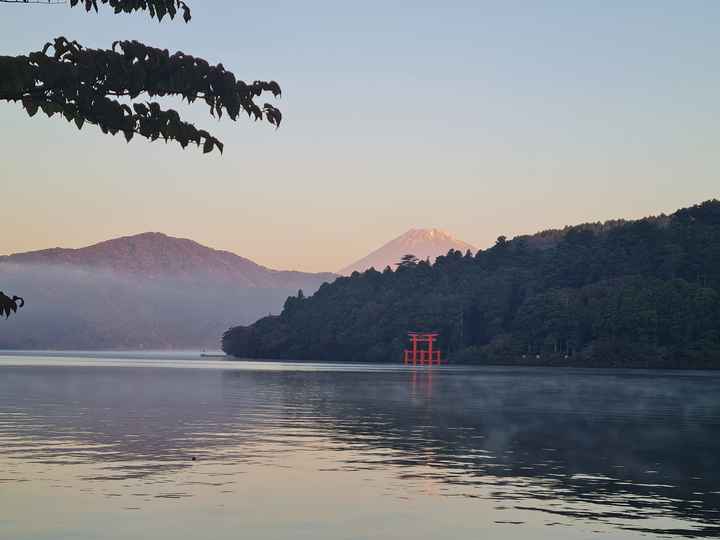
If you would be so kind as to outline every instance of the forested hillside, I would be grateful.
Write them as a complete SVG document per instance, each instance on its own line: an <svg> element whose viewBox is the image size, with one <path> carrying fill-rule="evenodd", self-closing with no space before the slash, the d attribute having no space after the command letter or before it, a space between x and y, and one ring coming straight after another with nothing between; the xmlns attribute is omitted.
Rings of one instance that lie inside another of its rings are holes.
<svg viewBox="0 0 720 540"><path fill-rule="evenodd" d="M282 315L262 318L251 326L230 328L223 337L223 350L238 357L286 358L343 361L400 361L407 330L440 330L442 347L454 363L659 367L720 367L720 201L714 200L664 216L633 221L581 225L554 232L507 240L501 236L493 248L473 254L451 251L431 265L419 260L380 272L373 269L323 285L313 297L288 297Z"/></svg>

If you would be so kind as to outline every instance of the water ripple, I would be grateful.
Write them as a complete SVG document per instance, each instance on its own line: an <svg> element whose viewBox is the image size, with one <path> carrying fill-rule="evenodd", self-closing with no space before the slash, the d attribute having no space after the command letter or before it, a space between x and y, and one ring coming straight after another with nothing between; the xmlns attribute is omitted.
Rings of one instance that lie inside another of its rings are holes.
<svg viewBox="0 0 720 540"><path fill-rule="evenodd" d="M356 367L337 371L321 365L313 369L253 363L250 369L174 369L132 360L120 366L92 367L84 360L69 366L0 367L0 484L6 487L70 476L72 482L52 482L52 489L98 486L104 498L123 498L126 510L139 510L130 500L174 500L198 497L209 489L229 497L239 478L250 477L271 482L297 471L297 459L310 464L319 484L355 475L372 484L379 475L385 479L377 490L394 499L409 500L419 494L440 499L489 501L495 514L490 521L501 526L524 526L530 513L545 516L545 525L599 524L614 531L685 537L720 537L720 442L720 380L717 376L631 375L577 371L450 370L420 371Z"/></svg>

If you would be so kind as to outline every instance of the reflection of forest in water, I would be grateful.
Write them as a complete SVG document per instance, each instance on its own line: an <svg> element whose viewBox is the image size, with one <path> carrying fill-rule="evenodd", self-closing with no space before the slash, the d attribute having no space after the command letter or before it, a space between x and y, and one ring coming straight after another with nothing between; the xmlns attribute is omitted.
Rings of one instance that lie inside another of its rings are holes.
<svg viewBox="0 0 720 540"><path fill-rule="evenodd" d="M377 375L351 374L339 383L337 374L286 374L282 386L286 401L311 403L316 417L326 419L327 434L354 448L387 449L380 460L373 452L355 453L348 467L429 466L434 472L417 472L462 488L463 496L479 497L478 488L489 487L488 497L507 502L525 498L542 503L530 508L556 514L610 522L621 521L630 529L634 520L671 515L697 523L694 529L650 532L720 537L720 462L720 378L674 373L660 375L626 372L611 375L574 370L493 370L479 375L447 374L426 369L379 381ZM584 504L604 506L604 510L582 509ZM224 378L233 379L245 374L227 372ZM403 477L412 478L411 468Z"/></svg>
<svg viewBox="0 0 720 540"><path fill-rule="evenodd" d="M282 462L282 453L299 449L332 449L339 468L346 470L372 468L396 470L400 478L430 478L449 487L448 495L490 498L507 507L528 508L633 528L633 522L658 515L686 520L687 529L666 531L687 536L720 536L720 454L720 378L714 375L689 373L595 372L566 370L500 369L477 371L410 370L382 372L224 371L105 367L101 368L7 368L0 384L0 456L52 463L100 463L104 472L95 479L123 479L169 472L189 465L190 456L221 462L269 465Z"/></svg>

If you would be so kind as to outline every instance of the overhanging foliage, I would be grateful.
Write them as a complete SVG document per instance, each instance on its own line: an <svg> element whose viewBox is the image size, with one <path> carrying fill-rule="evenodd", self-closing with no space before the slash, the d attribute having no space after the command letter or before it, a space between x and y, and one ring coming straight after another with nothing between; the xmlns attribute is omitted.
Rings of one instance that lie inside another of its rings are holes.
<svg viewBox="0 0 720 540"><path fill-rule="evenodd" d="M266 92L280 97L281 89L276 81L245 83L220 64L213 66L203 59L177 52L171 55L169 51L150 47L136 41L118 41L108 50L83 48L78 42L59 37L39 51L20 56L0 56L0 100L20 102L31 117L40 110L50 117L57 114L81 128L85 122L97 125L105 133L115 134L121 132L129 142L136 134L149 139L176 140L184 148L192 141L207 153L217 148L222 152L223 144L206 131L182 120L176 110L163 110L157 102L134 101L141 96L155 97L178 96L191 103L201 98L209 107L211 115L220 117L225 113L233 120L237 120L242 111L255 120L265 119L278 128L282 119L281 112L270 104L257 105L254 100ZM130 99L131 105L117 100L123 97Z"/></svg>
<svg viewBox="0 0 720 540"><path fill-rule="evenodd" d="M176 16L179 10L183 12L183 18L185 22L189 22L191 18L191 13L189 7L181 0L100 0L100 5L107 5L114 9L115 14L124 13L131 13L135 11L147 11L151 17L156 17L160 22L166 15L172 19ZM66 0L0 0L0 3L47 4L66 4ZM79 5L84 7L88 12L92 10L98 12L98 0L70 0L70 6L74 7Z"/></svg>
<svg viewBox="0 0 720 540"><path fill-rule="evenodd" d="M167 14L171 19L175 17L180 9L183 13L183 18L187 23L191 18L191 13L189 8L182 0L100 0L100 4L107 5L114 9L115 13L129 13L140 10L147 10L151 17L156 17L160 22ZM93 10L98 11L98 0L69 0L72 7L79 5L84 6L87 11Z"/></svg>
<svg viewBox="0 0 720 540"><path fill-rule="evenodd" d="M24 300L20 297L16 296L10 297L6 295L0 290L0 316L4 315L7 319L11 313L16 313L17 309L24 306Z"/></svg>

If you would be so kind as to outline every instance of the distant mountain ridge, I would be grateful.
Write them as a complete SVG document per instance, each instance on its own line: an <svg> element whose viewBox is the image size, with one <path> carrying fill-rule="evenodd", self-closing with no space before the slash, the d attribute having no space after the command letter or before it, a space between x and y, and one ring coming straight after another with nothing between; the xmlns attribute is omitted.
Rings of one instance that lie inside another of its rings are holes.
<svg viewBox="0 0 720 540"><path fill-rule="evenodd" d="M154 232L113 239L78 249L54 248L0 257L0 284L3 289L15 291L26 299L26 307L20 315L0 324L0 349L195 349L215 347L223 329L240 321L250 323L262 316L279 312L288 296L297 294L299 289L309 296L321 285L336 278L335 274L272 270L231 252L212 249L191 240L172 237Z"/></svg>
<svg viewBox="0 0 720 540"><path fill-rule="evenodd" d="M418 229L414 228L397 237L364 257L338 271L339 274L348 275L355 271L362 272L372 267L378 270L382 270L387 266L393 268L403 255L411 254L423 260L429 257L432 263L437 256L446 254L450 249L466 252L468 250L475 251L476 249L473 245L455 238L445 231L438 229Z"/></svg>
<svg viewBox="0 0 720 540"><path fill-rule="evenodd" d="M228 251L212 249L189 239L172 237L158 232L147 232L140 234L112 239L81 248L54 248L0 256L0 263L71 266L107 270L149 279L167 277L186 279L200 278L232 283L247 287L302 287L308 280L317 281L318 286L324 281L332 281L336 276L331 273L311 273L271 269Z"/></svg>

